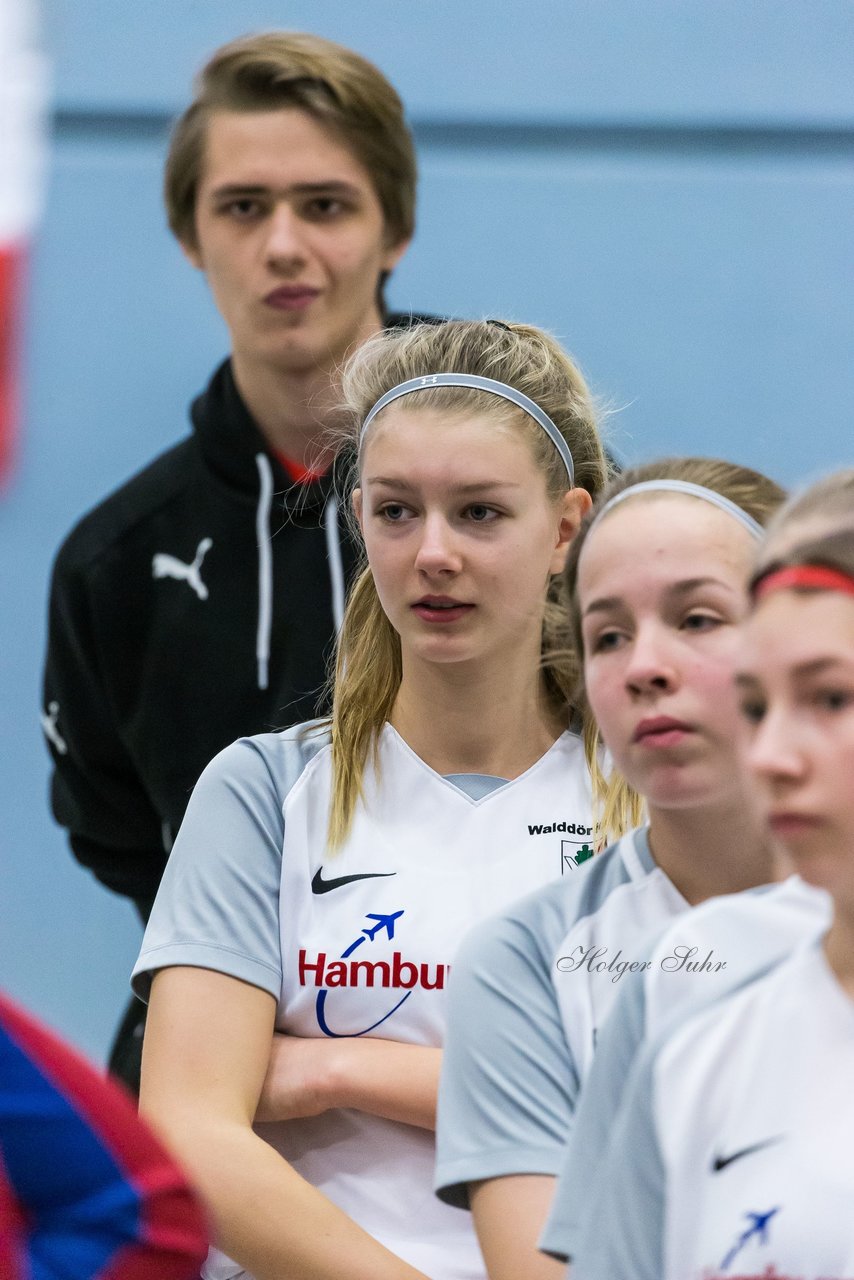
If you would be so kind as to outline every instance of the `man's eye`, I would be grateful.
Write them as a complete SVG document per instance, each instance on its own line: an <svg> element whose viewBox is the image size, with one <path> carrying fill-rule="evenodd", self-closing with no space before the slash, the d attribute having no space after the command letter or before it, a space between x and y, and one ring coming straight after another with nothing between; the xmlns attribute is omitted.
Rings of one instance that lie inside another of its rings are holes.
<svg viewBox="0 0 854 1280"><path fill-rule="evenodd" d="M309 217L313 217L319 220L332 219L346 212L347 206L340 198L330 197L315 197L306 205L306 212Z"/></svg>
<svg viewBox="0 0 854 1280"><path fill-rule="evenodd" d="M253 198L246 197L232 200L221 206L221 212L240 220L248 220L257 216L261 211L261 206L259 201Z"/></svg>

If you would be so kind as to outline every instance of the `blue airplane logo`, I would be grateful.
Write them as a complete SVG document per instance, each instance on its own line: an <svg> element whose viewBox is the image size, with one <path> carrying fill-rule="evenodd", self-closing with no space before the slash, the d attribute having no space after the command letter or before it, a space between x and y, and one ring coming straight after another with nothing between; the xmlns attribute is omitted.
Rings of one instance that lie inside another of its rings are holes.
<svg viewBox="0 0 854 1280"><path fill-rule="evenodd" d="M368 942L372 942L385 929L389 941L393 940L395 931L395 923L404 913L403 909L390 914L374 913L366 913L365 918L376 923L361 930L360 934L341 954L341 960L349 958L357 948ZM333 1038L354 1038L368 1034L394 1014L411 995L412 991L408 991L391 1009L375 1022L358 1032L340 1033L332 1029L326 1017L326 1003L329 992L323 988L318 994L316 1002L316 1014L319 1026L324 1035Z"/></svg>
<svg viewBox="0 0 854 1280"><path fill-rule="evenodd" d="M758 1213L748 1212L744 1216L749 1220L750 1224L726 1256L721 1264L721 1270L726 1270L730 1265L743 1247L756 1236L760 1244L768 1244L768 1225L770 1221L780 1210L779 1206L765 1213Z"/></svg>
<svg viewBox="0 0 854 1280"><path fill-rule="evenodd" d="M363 928L360 935L342 954L341 958L346 959L352 954L354 950L363 944L366 940L372 941L384 928L387 932L389 941L394 938L395 922L405 913L401 910L390 914L384 914L366 913L366 919L378 922L371 927Z"/></svg>
<svg viewBox="0 0 854 1280"><path fill-rule="evenodd" d="M378 922L371 928L362 929L362 932L372 941L378 932L385 928L388 932L388 937L391 941L394 937L394 927L395 921L403 915L402 909L389 915L381 914L367 913L365 918Z"/></svg>

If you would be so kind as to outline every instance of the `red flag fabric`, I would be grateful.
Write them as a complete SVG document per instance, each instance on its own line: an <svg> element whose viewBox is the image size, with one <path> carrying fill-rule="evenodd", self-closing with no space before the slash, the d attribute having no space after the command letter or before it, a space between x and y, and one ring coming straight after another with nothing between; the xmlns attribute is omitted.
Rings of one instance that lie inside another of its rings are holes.
<svg viewBox="0 0 854 1280"><path fill-rule="evenodd" d="M17 429L20 418L20 337L22 264L23 250L4 244L0 249L0 484L6 480L11 471L15 452Z"/></svg>

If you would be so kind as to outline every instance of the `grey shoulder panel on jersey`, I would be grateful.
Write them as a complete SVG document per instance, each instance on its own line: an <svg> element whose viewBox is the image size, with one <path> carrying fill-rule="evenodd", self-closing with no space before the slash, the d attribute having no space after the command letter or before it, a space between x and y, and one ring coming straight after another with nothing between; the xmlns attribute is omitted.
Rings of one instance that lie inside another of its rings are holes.
<svg viewBox="0 0 854 1280"><path fill-rule="evenodd" d="M600 1035L592 1067L587 1077L564 1158L550 1214L538 1244L543 1251L565 1261L572 1257L589 1208L589 1198L573 1194L573 1188L588 1186L591 1172L599 1167L610 1143L614 1124L622 1104L625 1087L648 1033L650 983L661 977L653 970L661 964L663 950L680 941L694 942L692 930L701 919L722 926L724 939L732 933L731 916L743 927L741 908L743 903L762 901L774 887L766 884L735 895L716 898L657 929L638 952L638 960L652 964L654 969L623 975L622 989ZM696 1009L695 999L713 1002L720 997L695 988L691 1006L679 1008L665 1020L663 1028L652 1028L657 1044L660 1031L674 1026Z"/></svg>
<svg viewBox="0 0 854 1280"><path fill-rule="evenodd" d="M132 985L140 999L147 999L153 973L164 967L184 965L210 969L244 980L279 997L282 976L279 923L279 896L284 828L283 803L309 763L330 741L322 723L312 722L278 733L240 739L219 753L200 776L169 858L132 977Z"/></svg>
<svg viewBox="0 0 854 1280"><path fill-rule="evenodd" d="M583 1224L573 1245L571 1272L588 1280L609 1280L630 1275L633 1280L661 1280L664 1273L664 1228L666 1205L666 1177L655 1121L655 1075L659 1044L657 1040L639 1059L626 1086L623 1103L606 1156L600 1163L591 1188L588 1184Z"/></svg>
<svg viewBox="0 0 854 1280"><path fill-rule="evenodd" d="M645 1035L646 1023L646 987L644 970L624 975L622 990L599 1035L592 1066L585 1080L561 1166L551 1210L539 1242L541 1250L564 1261L572 1258L587 1205L586 1196L579 1190L589 1186L592 1173L598 1168L609 1146L615 1120L619 1112L624 1090ZM639 955L639 959L646 961L657 945L653 940Z"/></svg>
<svg viewBox="0 0 854 1280"><path fill-rule="evenodd" d="M649 1029L646 1008L635 996L627 995L622 1021L610 1028L607 1044L604 1034L597 1053L596 1064L610 1052L626 1054L623 1064L614 1062L599 1098L586 1096L596 1072L596 1065L585 1083L585 1100L579 1110L579 1122L588 1102L592 1112L584 1124L601 1137L610 1123L610 1137L599 1157L591 1192L580 1207L565 1204L580 1173L583 1149L570 1150L567 1163L573 1170L571 1177L561 1175L547 1228L549 1247L546 1251L572 1261L572 1270L588 1280L611 1280L614 1275L632 1274L633 1280L660 1280L663 1270L667 1183L656 1123L657 1103L657 1073L662 1054L684 1027L715 1024L719 1007L726 1007L777 970L783 957L777 956L740 975L736 983L689 1010L681 1006ZM628 1082L619 1090L615 1072L622 1069ZM661 939L650 950L655 956ZM643 1013L643 1024L632 1021ZM663 938L673 933L672 927L664 931ZM591 1152L589 1141L583 1150Z"/></svg>
<svg viewBox="0 0 854 1280"><path fill-rule="evenodd" d="M566 879L544 887L472 931L454 962L449 985L448 1029L438 1096L436 1192L445 1202L468 1208L468 1183L514 1174L557 1174L580 1086L578 1071L564 1033L553 981L553 968L560 943L573 923L598 909L611 890L628 878L616 845Z"/></svg>

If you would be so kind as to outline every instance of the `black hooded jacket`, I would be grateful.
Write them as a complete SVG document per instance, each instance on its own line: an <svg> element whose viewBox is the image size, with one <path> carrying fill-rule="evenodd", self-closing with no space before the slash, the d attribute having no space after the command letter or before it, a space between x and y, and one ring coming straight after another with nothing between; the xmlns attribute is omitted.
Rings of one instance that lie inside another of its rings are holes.
<svg viewBox="0 0 854 1280"><path fill-rule="evenodd" d="M207 761L234 739L308 720L326 705L324 691L333 639L357 557L330 474L308 484L294 484L269 449L241 399L227 360L192 407L193 433L139 473L79 521L58 553L52 581L42 721L53 759L52 808L57 821L67 829L74 854L108 888L133 899L146 919L192 789ZM388 324L410 324L412 317L394 318Z"/></svg>

